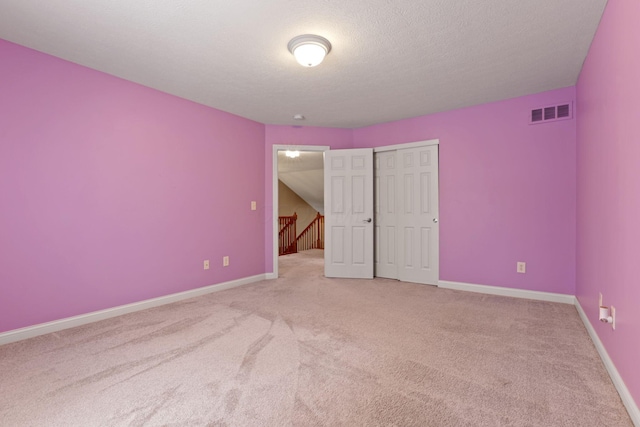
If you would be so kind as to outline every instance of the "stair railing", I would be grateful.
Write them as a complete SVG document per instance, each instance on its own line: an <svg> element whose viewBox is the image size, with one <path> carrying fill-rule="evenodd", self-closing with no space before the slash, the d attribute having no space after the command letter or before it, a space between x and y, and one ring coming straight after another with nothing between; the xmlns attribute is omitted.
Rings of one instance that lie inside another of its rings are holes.
<svg viewBox="0 0 640 427"><path fill-rule="evenodd" d="M297 245L296 225L297 215L295 212L292 216L279 216L279 255L284 255L298 252Z"/></svg>
<svg viewBox="0 0 640 427"><path fill-rule="evenodd" d="M318 212L315 218L300 234L297 238L297 250L302 251L312 249L324 249L324 216L319 213Z"/></svg>

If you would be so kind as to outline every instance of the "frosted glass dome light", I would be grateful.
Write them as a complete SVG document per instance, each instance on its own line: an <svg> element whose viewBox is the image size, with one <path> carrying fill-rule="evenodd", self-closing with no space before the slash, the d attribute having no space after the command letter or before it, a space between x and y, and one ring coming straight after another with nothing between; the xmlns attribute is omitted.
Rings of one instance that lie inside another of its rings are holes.
<svg viewBox="0 0 640 427"><path fill-rule="evenodd" d="M293 54L299 64L306 67L313 67L318 65L322 62L324 58L331 50L331 45L328 40L320 36L307 34L295 37L289 42L288 47L289 51Z"/></svg>

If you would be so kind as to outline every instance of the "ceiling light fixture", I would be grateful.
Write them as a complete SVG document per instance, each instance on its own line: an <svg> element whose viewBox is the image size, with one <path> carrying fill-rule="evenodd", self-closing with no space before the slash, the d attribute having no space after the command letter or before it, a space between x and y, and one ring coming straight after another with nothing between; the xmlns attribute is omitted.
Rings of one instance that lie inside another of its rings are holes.
<svg viewBox="0 0 640 427"><path fill-rule="evenodd" d="M288 43L288 49L294 56L299 64L306 67L313 67L318 65L322 62L324 58L331 50L331 43L323 37L315 35L306 34L295 37Z"/></svg>
<svg viewBox="0 0 640 427"><path fill-rule="evenodd" d="M290 150L286 150L285 153L286 156L293 159L294 158L296 158L300 156L300 152L297 150L294 151Z"/></svg>

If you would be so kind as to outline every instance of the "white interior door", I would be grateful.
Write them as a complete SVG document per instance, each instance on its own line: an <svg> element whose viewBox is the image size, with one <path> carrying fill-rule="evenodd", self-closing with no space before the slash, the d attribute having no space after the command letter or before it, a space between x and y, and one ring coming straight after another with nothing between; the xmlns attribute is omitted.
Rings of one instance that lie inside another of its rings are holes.
<svg viewBox="0 0 640 427"><path fill-rule="evenodd" d="M373 149L354 149L352 150L331 150L325 152L324 173L325 229L325 276L330 277L363 278L373 278L374 267L373 246Z"/></svg>
<svg viewBox="0 0 640 427"><path fill-rule="evenodd" d="M397 279L397 235L398 223L396 207L397 178L396 163L397 151L375 152L374 159L374 172L375 176L374 189L374 205L375 209L374 230L375 245L374 250L374 257L375 277Z"/></svg>
<svg viewBox="0 0 640 427"><path fill-rule="evenodd" d="M399 190L397 199L399 236L398 243L398 279L404 281L436 285L438 280L439 256L438 191L438 145L431 145L422 147L398 150L397 154Z"/></svg>

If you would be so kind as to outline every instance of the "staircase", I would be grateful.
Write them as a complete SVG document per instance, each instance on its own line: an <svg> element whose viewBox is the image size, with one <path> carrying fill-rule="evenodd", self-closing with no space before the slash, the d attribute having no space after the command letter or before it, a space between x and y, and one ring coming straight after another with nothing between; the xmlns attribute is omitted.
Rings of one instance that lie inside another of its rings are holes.
<svg viewBox="0 0 640 427"><path fill-rule="evenodd" d="M297 245L296 224L297 216L295 212L293 216L279 216L279 255L284 255L298 252L297 251Z"/></svg>
<svg viewBox="0 0 640 427"><path fill-rule="evenodd" d="M295 212L293 216L279 216L279 255L285 255L311 249L324 249L324 216L318 213L314 219L300 234L296 236L296 222L297 216Z"/></svg>
<svg viewBox="0 0 640 427"><path fill-rule="evenodd" d="M296 238L297 246L297 250L302 251L312 249L324 249L324 217L318 212L315 218Z"/></svg>

